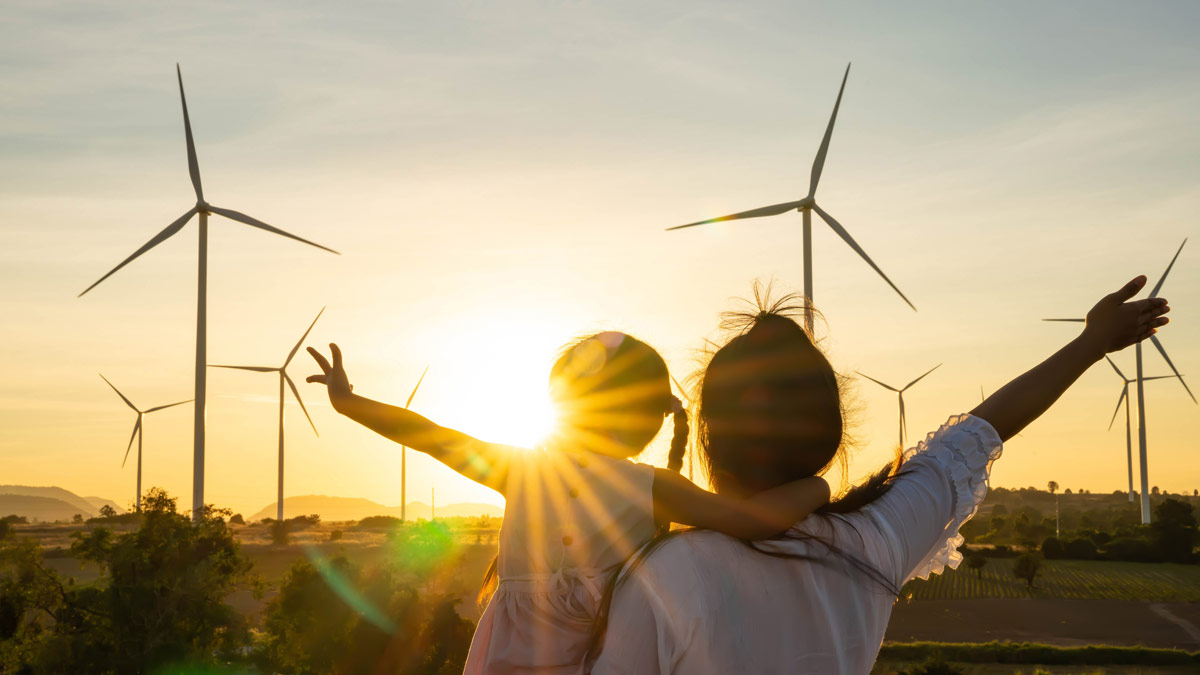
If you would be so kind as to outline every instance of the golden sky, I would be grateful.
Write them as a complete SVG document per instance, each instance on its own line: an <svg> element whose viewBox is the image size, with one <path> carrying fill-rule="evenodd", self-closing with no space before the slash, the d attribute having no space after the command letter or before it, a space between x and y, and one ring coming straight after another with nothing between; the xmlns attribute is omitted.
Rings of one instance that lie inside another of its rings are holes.
<svg viewBox="0 0 1200 675"><path fill-rule="evenodd" d="M559 345L599 329L623 329L658 347L682 380L733 297L746 297L756 277L798 291L802 281L799 214L665 233L668 226L800 198L846 62L854 62L817 198L919 308L914 313L823 224L814 229L815 299L825 318L834 367L899 385L944 362L905 396L913 441L1061 346L1076 328L1039 318L1082 315L1096 299L1140 272L1157 279L1184 237L1195 236L1200 193L1200 64L1195 5L1098 3L985 7L823 7L778 3L398 3L337 7L322 3L210 4L195 10L152 3L62 4L19 2L6 6L0 53L6 92L0 103L0 368L0 483L55 485L125 503L134 497L133 463L119 467L134 417L96 374L102 372L143 408L191 397L195 307L195 224L78 299L77 294L192 205L173 64L181 62L207 198L343 252L339 257L219 218L210 220L209 357L211 362L275 366L325 305L308 344L341 343L356 392L401 404L427 363L431 368L413 407L437 421L494 441L530 442L544 410L545 375ZM1101 364L1010 446L995 467L992 484L1115 491L1126 484L1122 422L1105 431L1121 382ZM209 376L207 500L250 513L275 500L276 382L270 375L221 370ZM399 504L399 448L333 413L318 385L299 385L321 436L317 439L289 400L287 495L330 494ZM1151 483L1172 491L1200 489L1200 412L1176 381L1147 384ZM1200 244L1186 246L1161 294L1173 301L1172 325L1159 335L1176 364L1200 392ZM191 408L185 405L147 418L144 481L191 500ZM895 396L866 381L854 392L861 411L853 478L878 466L895 447ZM499 496L416 454L410 464L410 499L500 502ZM297 383L314 370L302 353L289 370ZM1168 372L1151 349L1146 374ZM663 460L668 430L649 455ZM1129 373L1131 351L1114 358Z"/></svg>

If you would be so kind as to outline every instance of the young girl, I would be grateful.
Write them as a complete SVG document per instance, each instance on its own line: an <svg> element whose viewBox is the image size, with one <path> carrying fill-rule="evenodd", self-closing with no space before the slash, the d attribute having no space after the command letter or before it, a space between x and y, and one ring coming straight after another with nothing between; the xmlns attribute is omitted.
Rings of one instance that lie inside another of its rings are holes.
<svg viewBox="0 0 1200 675"><path fill-rule="evenodd" d="M465 673L581 673L590 633L609 573L660 529L673 522L722 532L743 539L762 539L786 530L829 500L829 486L817 475L789 483L744 500L706 492L679 475L688 432L686 414L670 388L670 377L663 358L648 345L623 333L605 331L569 346L551 368L550 396L560 412L560 429L541 447L529 450L488 443L440 426L415 413L352 394L339 348L331 343L332 364L314 349L308 349L324 373L307 379L326 385L334 409L395 442L429 454L466 477L501 492L507 499L499 545L497 588L480 620L466 665ZM656 436L666 415L673 415L674 435L666 470L630 461Z"/></svg>

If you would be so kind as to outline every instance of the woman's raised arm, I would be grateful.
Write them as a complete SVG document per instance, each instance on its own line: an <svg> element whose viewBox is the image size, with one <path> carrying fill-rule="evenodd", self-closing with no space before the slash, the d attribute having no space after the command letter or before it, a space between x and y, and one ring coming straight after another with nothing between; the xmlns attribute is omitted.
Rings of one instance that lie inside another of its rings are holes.
<svg viewBox="0 0 1200 675"><path fill-rule="evenodd" d="M1091 366L1110 352L1117 351L1148 338L1169 321L1164 315L1170 310L1166 299L1156 298L1130 301L1146 284L1144 275L1131 280L1119 290L1104 297L1088 312L1085 327L1081 334L1046 360L1007 384L972 410L971 414L989 422L1003 440L1011 438L1043 413Z"/></svg>

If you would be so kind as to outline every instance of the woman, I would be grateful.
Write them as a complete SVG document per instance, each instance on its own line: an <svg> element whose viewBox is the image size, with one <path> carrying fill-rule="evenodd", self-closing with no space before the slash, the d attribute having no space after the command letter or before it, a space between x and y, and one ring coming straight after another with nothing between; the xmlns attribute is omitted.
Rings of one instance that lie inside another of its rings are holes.
<svg viewBox="0 0 1200 675"><path fill-rule="evenodd" d="M990 463L1000 455L1002 443L1041 415L1085 370L1105 355L1145 339L1168 322L1165 299L1130 300L1146 283L1141 275L1094 305L1082 334L1039 365L1006 385L968 414L956 416L907 453L898 472L886 469L818 516L810 516L773 542L749 544L712 532L693 531L663 538L630 562L612 594L607 629L592 671L595 675L619 673L763 673L868 674L878 652L898 589L908 580L958 566L959 526L971 517L985 494ZM836 375L806 333L777 307L750 318L750 328L717 351L705 372L699 402L700 447L718 492L743 496L822 471L839 458L844 444L843 417Z"/></svg>

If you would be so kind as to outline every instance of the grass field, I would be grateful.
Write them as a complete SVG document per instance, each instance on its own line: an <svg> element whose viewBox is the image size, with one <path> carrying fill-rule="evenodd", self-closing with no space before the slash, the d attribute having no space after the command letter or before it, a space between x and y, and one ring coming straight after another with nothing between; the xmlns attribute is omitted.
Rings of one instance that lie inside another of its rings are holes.
<svg viewBox="0 0 1200 675"><path fill-rule="evenodd" d="M928 580L916 580L906 585L903 595L914 600L942 600L1008 598L1043 598L1073 600L1133 600L1163 602L1200 602L1200 565L1191 565L1059 560L1045 561L1032 589L1012 574L1012 559L991 558L978 576L964 565Z"/></svg>

